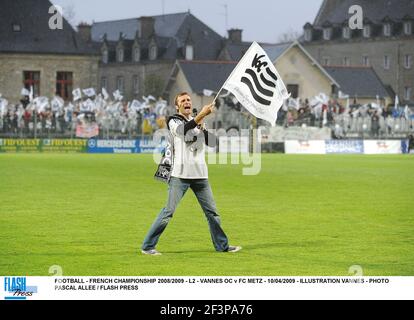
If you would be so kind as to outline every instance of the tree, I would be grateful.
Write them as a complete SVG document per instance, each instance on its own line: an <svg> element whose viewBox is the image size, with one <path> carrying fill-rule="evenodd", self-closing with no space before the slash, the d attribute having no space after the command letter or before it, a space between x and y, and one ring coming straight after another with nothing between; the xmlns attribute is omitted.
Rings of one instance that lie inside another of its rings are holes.
<svg viewBox="0 0 414 320"><path fill-rule="evenodd" d="M288 30L280 35L279 34L278 41L279 42L291 42L297 40L301 35L302 34L298 32L291 28L291 29Z"/></svg>
<svg viewBox="0 0 414 320"><path fill-rule="evenodd" d="M66 20L74 27L76 26L76 13L75 6L72 4L66 5L68 6L63 7L63 15Z"/></svg>

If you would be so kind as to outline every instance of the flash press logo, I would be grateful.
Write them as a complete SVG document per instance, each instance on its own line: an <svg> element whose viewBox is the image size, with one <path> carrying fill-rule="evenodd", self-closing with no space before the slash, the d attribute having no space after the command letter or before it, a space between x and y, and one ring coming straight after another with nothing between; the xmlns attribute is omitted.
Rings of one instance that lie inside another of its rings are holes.
<svg viewBox="0 0 414 320"><path fill-rule="evenodd" d="M34 293L37 293L37 287L31 287L27 286L27 277L4 277L4 290L6 295L4 300L25 300L29 297L32 297Z"/></svg>

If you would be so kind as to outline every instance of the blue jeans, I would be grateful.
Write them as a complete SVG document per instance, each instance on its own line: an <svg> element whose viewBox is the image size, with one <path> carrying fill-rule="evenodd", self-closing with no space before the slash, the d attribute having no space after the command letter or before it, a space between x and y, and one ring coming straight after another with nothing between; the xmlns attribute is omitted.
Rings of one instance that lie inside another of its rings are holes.
<svg viewBox="0 0 414 320"><path fill-rule="evenodd" d="M227 251L229 247L228 239L221 227L220 217L218 215L211 188L207 179L201 179L193 180L181 179L172 177L169 184L169 189L167 206L162 210L150 230L144 241L142 248L144 250L150 250L155 249L160 237L166 228L173 216L179 203L189 188L191 188L195 194L205 214L209 225L212 241L216 251L223 252Z"/></svg>

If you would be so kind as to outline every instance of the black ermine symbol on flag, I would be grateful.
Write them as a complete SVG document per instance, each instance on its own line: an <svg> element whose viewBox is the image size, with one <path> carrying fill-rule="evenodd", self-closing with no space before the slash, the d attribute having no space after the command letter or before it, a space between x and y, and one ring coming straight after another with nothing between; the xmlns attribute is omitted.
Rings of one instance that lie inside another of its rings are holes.
<svg viewBox="0 0 414 320"><path fill-rule="evenodd" d="M253 60L252 64L252 68L246 69L245 75L247 76L242 77L241 82L247 85L254 99L259 103L263 105L269 106L272 102L262 97L260 94L269 98L273 97L275 93L272 89L276 89L276 84L278 80L277 76L272 71L268 66L268 62L262 62L261 60L265 55L259 56L256 54ZM265 68L263 71L261 68ZM263 72L265 69L266 73Z"/></svg>

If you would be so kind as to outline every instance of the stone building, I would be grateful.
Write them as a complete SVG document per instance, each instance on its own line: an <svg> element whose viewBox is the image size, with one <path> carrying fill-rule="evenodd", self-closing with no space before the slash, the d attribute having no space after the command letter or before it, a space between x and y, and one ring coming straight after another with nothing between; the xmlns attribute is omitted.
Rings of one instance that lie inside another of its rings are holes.
<svg viewBox="0 0 414 320"><path fill-rule="evenodd" d="M145 95L161 95L176 60L180 59L189 60L216 60L222 46L222 37L189 12L170 14L158 16L94 23L91 29L91 37L95 44L99 46L101 55L99 81L99 86L105 88L110 92L120 90L127 100L137 99Z"/></svg>
<svg viewBox="0 0 414 320"><path fill-rule="evenodd" d="M339 90L346 95L357 99L359 103L364 104L374 102L378 99L387 104L392 103L394 96L389 91L372 66L358 66L344 65L346 66L323 65L305 48L300 41L275 44L260 44L268 54L270 58L274 63L282 78L288 90L294 98L299 97L304 99L313 97L321 92L333 97L338 97ZM251 44L242 40L241 30L231 30L229 33L229 38L219 55L219 59L227 61L239 61L247 51ZM233 32L237 34L237 37L232 36Z"/></svg>
<svg viewBox="0 0 414 320"><path fill-rule="evenodd" d="M414 0L324 0L313 24L307 23L304 27L304 36L300 39L303 45L323 66L372 66L382 81L387 87L391 95L398 94L400 103L414 105L414 67L413 63L414 51ZM359 5L363 10L363 29L351 30L349 24L350 17L349 8L354 5Z"/></svg>
<svg viewBox="0 0 414 320"><path fill-rule="evenodd" d="M91 45L85 42L82 38L64 18L63 21L63 28L54 30L50 29L49 22L53 15L49 13L52 3L47 0L32 1L28 0L1 0L0 5L0 93L10 101L15 103L21 99L20 92L23 87L29 89L33 86L35 95L51 97L56 94L68 100L72 98L72 90L78 87L85 88L97 86L99 56Z"/></svg>
<svg viewBox="0 0 414 320"><path fill-rule="evenodd" d="M293 98L310 99L322 93L336 97L339 91L351 97L358 97L358 102L364 104L375 102L379 98L382 104L388 104L392 101L384 85L375 72L372 67L323 67L307 52L299 42L292 42L273 45L263 44L263 48L273 62ZM251 44L240 44L225 52L230 61L190 61L182 60L176 62L166 87L165 93L171 104L176 94L183 91L191 93L194 107L198 108L212 102L215 96L237 65L237 61ZM216 113L214 118L208 120L209 127L215 128L224 126L226 129L240 123L240 112L228 113L232 109L227 106ZM347 100L339 100L345 105ZM200 78L200 74L205 75Z"/></svg>

